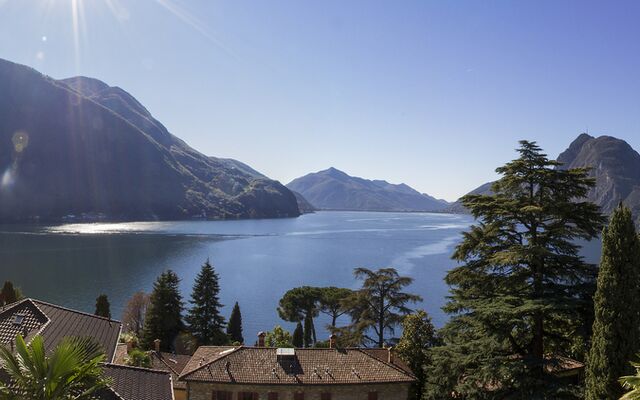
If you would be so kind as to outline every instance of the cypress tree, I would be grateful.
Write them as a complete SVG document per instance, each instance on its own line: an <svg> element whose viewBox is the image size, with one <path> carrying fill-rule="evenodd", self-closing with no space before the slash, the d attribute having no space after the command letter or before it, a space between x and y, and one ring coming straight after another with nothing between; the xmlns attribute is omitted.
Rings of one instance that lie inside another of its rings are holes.
<svg viewBox="0 0 640 400"><path fill-rule="evenodd" d="M303 343L304 347L312 347L314 340L313 341L314 330L313 319L309 313L304 319L304 326Z"/></svg>
<svg viewBox="0 0 640 400"><path fill-rule="evenodd" d="M5 304L10 304L17 301L18 300L18 296L13 284L11 281L5 281L5 282L0 293L0 297L4 305Z"/></svg>
<svg viewBox="0 0 640 400"><path fill-rule="evenodd" d="M186 319L189 329L200 345L221 345L226 343L227 338L224 333L225 323L225 319L220 313L221 304L218 297L220 291L219 278L213 267L208 260L203 265L200 272L196 278L190 302L193 306L189 309Z"/></svg>
<svg viewBox="0 0 640 400"><path fill-rule="evenodd" d="M304 336L302 323L298 321L292 337L292 343L294 347L298 348L302 348L304 345Z"/></svg>
<svg viewBox="0 0 640 400"><path fill-rule="evenodd" d="M154 284L153 290L150 296L148 309L145 318L142 340L143 347L148 349L153 348L155 338L161 340L161 350L170 351L177 336L184 328L182 317L183 304L179 289L179 278L173 271L169 270L160 275Z"/></svg>
<svg viewBox="0 0 640 400"><path fill-rule="evenodd" d="M640 286L640 241L636 232L631 211L621 204L611 215L609 226L603 230L601 259L594 299L595 317L591 348L589 353L586 374L586 400L618 399L624 392L618 380L620 376L634 374L634 368L628 362L633 359L638 349L640 320L638 313L640 309L640 298L638 290Z"/></svg>
<svg viewBox="0 0 640 400"><path fill-rule="evenodd" d="M244 343L242 324L242 318L240 308L238 302L236 302L232 310L227 328L227 334L232 342Z"/></svg>
<svg viewBox="0 0 640 400"><path fill-rule="evenodd" d="M108 298L106 294L101 294L96 298L95 315L111 319L110 304Z"/></svg>

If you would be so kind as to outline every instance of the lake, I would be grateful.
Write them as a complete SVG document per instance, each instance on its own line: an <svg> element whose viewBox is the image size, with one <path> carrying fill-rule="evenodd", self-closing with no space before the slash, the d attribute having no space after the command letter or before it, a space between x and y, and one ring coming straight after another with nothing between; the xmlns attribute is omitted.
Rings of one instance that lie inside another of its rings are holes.
<svg viewBox="0 0 640 400"><path fill-rule="evenodd" d="M234 302L238 301L242 311L245 340L250 344L258 331L271 329L278 323L291 330L294 326L279 319L276 309L279 299L289 289L301 285L321 286L360 287L352 274L354 267L379 268L393 266L402 274L414 277L414 283L406 290L423 296L424 302L418 305L429 313L437 326L442 326L447 320L441 309L449 290L442 279L455 264L450 256L461 235L474 220L466 215L419 213L319 212L291 219L71 224L55 226L0 226L0 280L12 280L28 296L89 312L94 312L95 298L102 293L108 294L113 317L119 319L128 298L139 289L149 292L156 277L164 270L170 268L180 276L182 295L188 300L194 279L204 261L209 258L220 276L221 299L225 307L223 312L227 318ZM329 320L322 316L315 322L319 340L329 334L322 328Z"/></svg>

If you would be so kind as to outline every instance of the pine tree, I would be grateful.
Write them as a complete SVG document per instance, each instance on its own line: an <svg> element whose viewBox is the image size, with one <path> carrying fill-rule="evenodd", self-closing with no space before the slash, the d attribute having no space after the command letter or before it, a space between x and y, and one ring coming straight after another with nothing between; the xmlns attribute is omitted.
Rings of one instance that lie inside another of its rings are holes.
<svg viewBox="0 0 640 400"><path fill-rule="evenodd" d="M631 211L627 208L621 205L612 213L609 226L603 230L601 259L597 282L597 289L594 298L595 316L591 348L589 353L586 374L586 400L618 399L624 392L618 380L620 376L634 374L634 369L629 362L635 357L639 347L639 336L640 318L638 312L640 308L640 240L636 232Z"/></svg>
<svg viewBox="0 0 640 400"><path fill-rule="evenodd" d="M597 267L585 263L579 253L578 239L590 240L597 237L605 220L597 206L584 200L595 183L586 168L564 169L561 164L548 158L534 142L521 141L518 158L497 169L502 176L493 186L490 195L475 194L465 196L461 201L478 221L463 236L452 257L462 264L448 272L445 280L450 286L450 301L444 308L452 317L441 332L446 345L432 350L433 362L427 373L425 399L442 399L454 393L461 398L499 398L508 394L512 398L557 398L579 391L551 374L544 373L549 361L545 354L555 354L562 348L564 355L577 357L569 352L573 342L586 335L585 322Z"/></svg>
<svg viewBox="0 0 640 400"><path fill-rule="evenodd" d="M182 320L183 303L179 290L179 278L173 271L169 270L160 275L154 284L153 290L150 296L149 305L145 317L142 341L143 348L152 349L154 345L154 340L160 339L161 350L170 351L177 336L184 328Z"/></svg>
<svg viewBox="0 0 640 400"><path fill-rule="evenodd" d="M224 332L225 324L225 320L219 310L223 307L219 300L219 295L220 289L218 276L208 259L203 265L200 272L196 278L190 302L191 306L185 319L191 332L197 340L199 345L221 345L227 343L227 338Z"/></svg>
<svg viewBox="0 0 640 400"><path fill-rule="evenodd" d="M405 315L409 314L412 310L406 304L423 300L419 295L403 292L403 288L411 284L413 279L409 277L400 276L394 268L383 268L373 271L366 268L357 268L353 271L355 277L363 280L362 288L354 293L344 301L344 306L348 309L352 319L352 324L348 328L357 337L361 337L366 343L371 343L380 348L384 347L388 334L393 334Z"/></svg>
<svg viewBox="0 0 640 400"><path fill-rule="evenodd" d="M111 319L110 304L108 298L106 294L101 294L96 298L95 315Z"/></svg>
<svg viewBox="0 0 640 400"><path fill-rule="evenodd" d="M336 325L337 319L348 312L344 305L345 300L353 294L352 290L344 288L330 287L319 288L320 297L319 298L319 311L331 317L331 327L335 329Z"/></svg>
<svg viewBox="0 0 640 400"><path fill-rule="evenodd" d="M297 348L301 348L304 347L304 332L302 324L300 321L298 321L292 337L292 342L293 346Z"/></svg>
<svg viewBox="0 0 640 400"><path fill-rule="evenodd" d="M309 334L309 346L316 342L316 333L313 318L317 317L319 312L319 304L321 296L321 289L314 287L304 286L292 289L286 292L284 296L280 299L278 309L279 316L285 321L294 322L304 321L305 335L305 339Z"/></svg>
<svg viewBox="0 0 640 400"><path fill-rule="evenodd" d="M227 334L232 342L244 343L242 323L242 317L240 309L238 302L236 302L232 310L227 328Z"/></svg>

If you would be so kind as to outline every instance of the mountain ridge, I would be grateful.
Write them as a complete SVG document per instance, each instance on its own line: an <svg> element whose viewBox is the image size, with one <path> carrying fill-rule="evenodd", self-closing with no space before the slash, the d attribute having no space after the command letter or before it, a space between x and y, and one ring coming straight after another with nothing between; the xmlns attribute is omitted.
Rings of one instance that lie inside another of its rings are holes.
<svg viewBox="0 0 640 400"><path fill-rule="evenodd" d="M448 206L447 202L419 192L404 183L398 184L393 184L383 180L372 180L351 176L344 172L333 167L303 176L295 179L286 185L290 189L301 194L316 208L326 210L373 211L439 211Z"/></svg>
<svg viewBox="0 0 640 400"><path fill-rule="evenodd" d="M86 215L111 220L156 220L200 218L217 219L288 217L299 216L299 211L295 196L283 185L266 177L240 161L206 156L190 147L183 141L169 132L145 107L126 91L93 78L76 77L59 80L43 75L32 68L0 59L0 142L0 173L4 171L0 194L0 222L16 222L33 220L54 221Z"/></svg>
<svg viewBox="0 0 640 400"><path fill-rule="evenodd" d="M625 141L615 137L607 135L596 137L583 133L571 142L567 149L560 153L556 160L562 163L561 168L591 168L590 176L596 179L596 186L587 194L587 199L599 205L605 214L610 214L617 205L622 203L630 207L639 225L640 223L640 154ZM473 190L468 194L490 194L492 181ZM463 213L467 211L458 199L447 210L451 212Z"/></svg>

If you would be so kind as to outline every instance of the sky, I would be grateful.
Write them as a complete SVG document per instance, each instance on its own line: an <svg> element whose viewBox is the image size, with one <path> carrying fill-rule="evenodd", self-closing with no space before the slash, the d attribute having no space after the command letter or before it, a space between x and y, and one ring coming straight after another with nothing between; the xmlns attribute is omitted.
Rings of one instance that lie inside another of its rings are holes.
<svg viewBox="0 0 640 400"><path fill-rule="evenodd" d="M206 155L235 158L284 183L308 173L334 167L356 176L405 183L432 196L453 200L496 176L494 169L514 157L518 139L536 140L553 159L582 132L619 137L640 150L640 2L574 0L531 1L283 0L0 0L0 58L30 66L51 77L90 76L128 91L174 134Z"/></svg>

